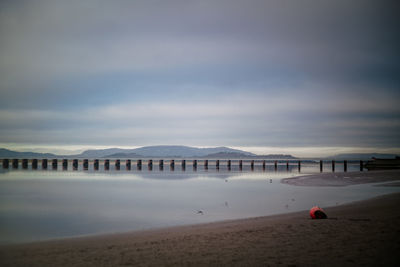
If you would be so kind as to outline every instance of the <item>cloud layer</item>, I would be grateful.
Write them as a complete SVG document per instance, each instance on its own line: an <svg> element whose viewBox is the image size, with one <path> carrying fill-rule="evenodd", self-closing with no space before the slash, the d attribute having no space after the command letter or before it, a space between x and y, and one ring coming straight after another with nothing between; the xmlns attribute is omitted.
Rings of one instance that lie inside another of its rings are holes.
<svg viewBox="0 0 400 267"><path fill-rule="evenodd" d="M395 11L395 1L257 1L219 1L3 1L0 5L0 120L0 143L116 145L135 146L153 144L223 145L238 146L301 146L400 147L399 90L400 81L398 21Z"/></svg>

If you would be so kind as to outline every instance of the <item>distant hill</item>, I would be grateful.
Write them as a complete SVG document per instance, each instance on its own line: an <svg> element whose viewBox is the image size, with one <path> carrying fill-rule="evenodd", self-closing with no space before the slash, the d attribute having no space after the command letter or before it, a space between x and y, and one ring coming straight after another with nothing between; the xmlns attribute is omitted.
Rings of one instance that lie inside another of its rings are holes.
<svg viewBox="0 0 400 267"><path fill-rule="evenodd" d="M111 149L103 149L87 150L83 152L80 154L70 156L70 157L85 158L101 158L106 156L115 154L120 153L133 153L131 149L109 148Z"/></svg>
<svg viewBox="0 0 400 267"><path fill-rule="evenodd" d="M281 159L297 159L290 155L275 154L267 155L257 155L246 151L234 149L226 147L204 148L200 148L184 146L148 146L134 149L126 149L116 148L92 150L87 150L79 154L73 155L57 155L49 153L21 152L12 151L7 149L0 149L0 157L3 158L77 158L87 158L91 159L96 158L174 158L242 158L246 158Z"/></svg>
<svg viewBox="0 0 400 267"><path fill-rule="evenodd" d="M117 153L113 154L100 157L102 158L139 158L144 156L140 155L139 155L135 153Z"/></svg>
<svg viewBox="0 0 400 267"><path fill-rule="evenodd" d="M226 147L204 148L200 148L184 146L148 146L135 149L118 149L118 151L114 152L115 149L111 149L108 151L102 150L100 155L97 157L116 157L117 154L120 158L127 157L180 157L184 158L191 157L203 157L211 154L222 153L238 153L243 155L241 156L255 156L255 154L248 152L240 150L233 149ZM77 156L84 157L89 154L87 150L80 155ZM114 153L105 153L110 151ZM93 153L91 150L90 152L92 155Z"/></svg>
<svg viewBox="0 0 400 267"><path fill-rule="evenodd" d="M382 158L386 159L395 158L396 156L396 154L391 154L371 153L345 153L343 154L339 154L332 156L327 157L326 159L346 160L353 160L351 159L358 160L371 160L373 157L378 158Z"/></svg>
<svg viewBox="0 0 400 267"><path fill-rule="evenodd" d="M291 155L283 154L269 154L267 155L262 155L256 156L257 158L270 159L298 159L298 158Z"/></svg>
<svg viewBox="0 0 400 267"><path fill-rule="evenodd" d="M223 158L227 159L240 158L246 158L265 159L297 159L297 158L290 155L277 154L261 155L251 155L253 156L246 155L242 153L232 152L218 152L220 153L215 153L204 156L202 157L207 158Z"/></svg>
<svg viewBox="0 0 400 267"><path fill-rule="evenodd" d="M226 147L204 148L200 148L184 146L147 146L132 150L132 152L141 155L149 157L167 157L171 156L188 157L200 157L216 153L241 153L247 156L252 156L256 154L240 150L233 149Z"/></svg>
<svg viewBox="0 0 400 267"><path fill-rule="evenodd" d="M249 157L249 156L242 153L234 152L217 152L219 153L214 153L203 156L201 157L206 158L223 158L227 159L232 158L242 158Z"/></svg>
<svg viewBox="0 0 400 267"><path fill-rule="evenodd" d="M50 158L57 157L57 155L49 153L45 153L27 152L19 152L6 149L2 148L0 148L0 158Z"/></svg>
<svg viewBox="0 0 400 267"><path fill-rule="evenodd" d="M21 152L12 151L7 149L0 149L0 157L5 158L35 158L33 157L42 158L60 157L67 158L104 158L108 157L113 158L121 157L119 158L154 157L201 157L217 153L237 153L242 155L240 156L255 156L255 154L240 150L233 149L226 147L204 148L200 148L184 146L148 146L140 148L130 149L113 148L105 149L97 149L87 150L79 154L73 155L57 155L49 153Z"/></svg>

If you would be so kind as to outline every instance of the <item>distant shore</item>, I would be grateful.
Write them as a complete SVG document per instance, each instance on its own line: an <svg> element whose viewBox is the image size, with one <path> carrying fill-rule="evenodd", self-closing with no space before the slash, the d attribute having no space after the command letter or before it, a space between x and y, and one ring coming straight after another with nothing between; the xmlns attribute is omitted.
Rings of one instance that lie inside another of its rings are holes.
<svg viewBox="0 0 400 267"><path fill-rule="evenodd" d="M328 216L328 220L311 220L307 211L271 216L220 222L189 226L183 226L135 232L32 243L28 244L0 246L0 266L171 266L220 266L278 266L396 266L400 260L400 208L400 193L396 193L340 206L324 208ZM335 182L329 182L330 176L324 174L283 180L283 182L291 184L310 180L319 187L324 182L331 186L337 186L342 179L342 184L356 183L400 180L400 171L383 171L381 172L370 172L363 178L364 173L340 173L332 174Z"/></svg>

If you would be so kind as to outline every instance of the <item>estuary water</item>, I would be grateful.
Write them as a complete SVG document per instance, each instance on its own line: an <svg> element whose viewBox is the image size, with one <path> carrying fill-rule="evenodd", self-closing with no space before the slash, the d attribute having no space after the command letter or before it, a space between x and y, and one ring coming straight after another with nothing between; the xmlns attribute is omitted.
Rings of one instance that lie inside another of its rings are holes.
<svg viewBox="0 0 400 267"><path fill-rule="evenodd" d="M279 181L283 178L313 173L315 169L304 167L301 173L297 171L241 171L211 170L139 171L74 171L28 170L0 170L0 244L19 243L78 236L120 232L217 221L269 215L303 210L307 210L312 206L317 204L323 207L336 205L399 191L397 187L377 187L373 185L357 185L345 187L300 187L283 184Z"/></svg>

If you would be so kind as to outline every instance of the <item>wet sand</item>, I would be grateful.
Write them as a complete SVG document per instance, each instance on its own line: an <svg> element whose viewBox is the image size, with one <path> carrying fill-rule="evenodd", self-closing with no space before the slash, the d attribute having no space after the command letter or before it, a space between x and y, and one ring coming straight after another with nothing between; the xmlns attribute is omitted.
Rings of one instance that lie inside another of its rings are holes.
<svg viewBox="0 0 400 267"><path fill-rule="evenodd" d="M197 225L92 237L76 238L18 245L0 246L0 266L379 266L397 266L400 261L400 211L400 193L340 206L324 208L329 218L325 220L311 220L307 211L279 215ZM380 179L383 173L375 173L375 179Z"/></svg>
<svg viewBox="0 0 400 267"><path fill-rule="evenodd" d="M357 184L373 183L382 182L388 182L393 181L392 186L398 186L400 178L400 170L386 170L382 171L356 172L325 173L309 175L282 179L281 182L287 184L299 186L345 186Z"/></svg>

